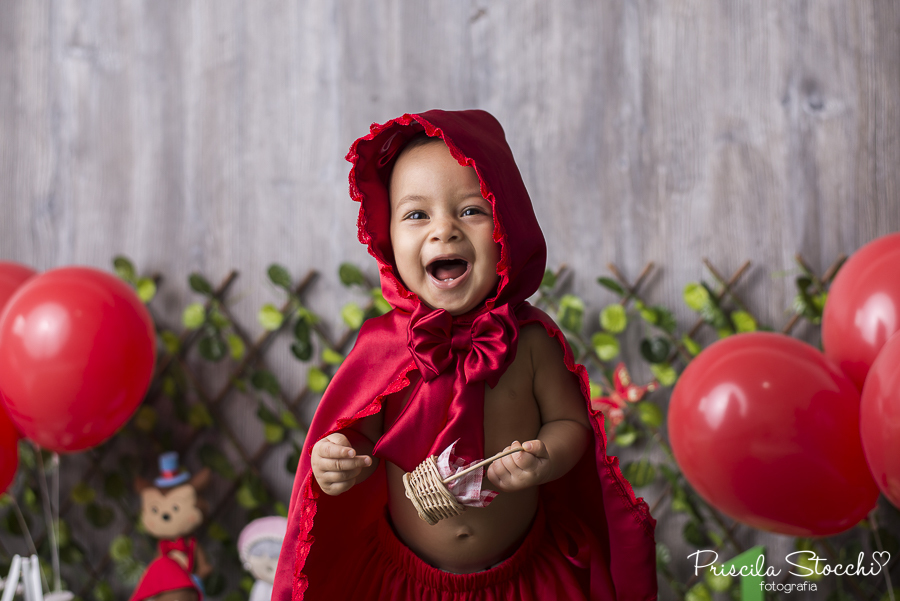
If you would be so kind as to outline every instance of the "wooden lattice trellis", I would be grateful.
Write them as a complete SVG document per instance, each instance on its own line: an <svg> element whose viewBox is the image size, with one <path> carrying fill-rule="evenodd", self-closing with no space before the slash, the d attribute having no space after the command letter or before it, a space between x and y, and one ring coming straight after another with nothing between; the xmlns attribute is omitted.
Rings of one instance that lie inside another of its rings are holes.
<svg viewBox="0 0 900 601"><path fill-rule="evenodd" d="M230 366L227 380L217 391L209 392L188 357L200 338L200 330L184 328L179 336L178 352L174 354L164 353L159 356L151 383L143 405L152 407L164 397L162 381L176 366L186 379L194 396L207 409L213 420L220 444L229 446L244 463L216 502L212 504L204 524L197 532L202 540L206 528L234 504L238 489L249 475L266 487L266 497L273 498L272 491L260 474L260 466L272 451L287 440L276 443L265 441L256 448L247 448L220 409L224 399L232 394L239 394L238 381L257 370L269 371L265 355L278 335L290 325L290 319L285 319L280 328L264 332L254 340L229 309L225 299L238 274L232 271L214 290L204 305L207 312L217 300L217 307L230 321L235 333L240 337L246 348L243 358ZM103 597L95 591L98 584L114 582L116 576L112 568L113 559L107 552L97 562L84 553L76 570L65 570L70 586L79 598ZM78 480L89 482L101 472L103 463L122 450L117 436L87 454L91 459ZM291 398L279 387L277 402L290 411L296 420L298 433L304 435L309 427L300 416L304 403L314 396L306 385ZM189 435L175 442L173 449L179 452L184 461L195 455L206 428L189 426ZM313 327L322 344L340 353L344 353L356 333L348 327L337 340L333 340L324 326L314 322ZM118 508L125 516L125 526L116 533L107 534L111 540L116 536L135 537L139 516L132 503L119 502ZM294 295L301 300L318 274L311 270L294 288ZM59 505L59 516L63 519L71 517L78 504L68 494ZM236 554L231 554L234 565L218 567L221 572L242 573ZM286 318L294 307L288 299L280 309ZM41 549L47 541L45 532L34 541L34 546ZM326 372L332 366L321 361L317 367ZM232 541L236 540L238 532L228 532ZM155 461L155 454L151 454L149 460ZM118 598L122 591L117 591L114 598Z"/></svg>
<svg viewBox="0 0 900 601"><path fill-rule="evenodd" d="M286 444L296 445L308 428L302 417L318 394L305 385L291 398L280 386L268 391L272 401L293 415L293 434L275 442L265 441L251 448L235 429L222 405L226 398L243 397L240 402L258 403L257 398L247 395L240 383L258 371L271 372L266 358L278 336L288 329L296 316L297 302L303 299L318 275L312 270L293 288L292 295L278 310L285 319L278 328L267 331L253 339L225 303L237 275L234 271L208 294L204 310L208 313L216 306L246 348L240 360L223 363L228 378L213 391L192 355L201 340L200 330L184 327L178 337L177 352L161 352L144 406L152 407L166 402L165 379L179 373L191 396L207 411L214 426L185 424L179 436L170 439L170 447L156 450L178 450L185 463L198 464L204 441L231 452L239 466L229 478L218 478L220 484L206 520L197 533L200 540L212 538L210 527L235 508L241 487L251 480L263 489L262 496L268 500L258 510L273 513L284 508L263 475L262 466L275 450ZM131 591L117 570L112 552L100 554L83 553L75 564L64 567L64 576L79 598L105 601ZM116 506L124 521L119 527L90 532L96 538L108 537L107 543L119 538L145 539L138 562L151 560L152 542L139 532L136 498L130 504L120 497ZM759 322L735 291L751 267L748 260L726 279L708 259L702 261L715 281L714 301L718 305L735 307ZM612 263L607 268L621 289L619 305L638 312L650 306L643 291L656 266L649 262L632 282ZM664 362L680 372L696 353L684 343L714 326L701 317L682 337L673 329L657 328L656 332L667 338L672 348ZM85 454L87 461L82 462L80 480L87 483L98 478L106 465L128 451L128 437L115 436L105 444ZM701 509L721 533L713 548L717 552L729 547L738 555L746 550L738 539L746 539L752 529L731 520L701 501ZM236 600L240 594L234 587L242 572L233 544L240 528L233 519L231 528L220 534L219 542L228 541L219 550L220 565L216 567L230 587L226 591ZM567 331L580 363L587 365L605 387L609 387L610 362L601 360L590 342L579 332ZM321 346L344 356L357 331L349 326L334 340L327 328L313 320L312 326ZM818 287L826 287L845 258L838 259L819 279L799 255L796 260ZM68 493L58 509L61 517L77 523L79 502ZM656 514L673 501L673 487L669 482L651 502L651 513ZM650 426L650 434L675 465L663 427ZM553 311L560 310L550 286L537 295L535 302ZM154 468L156 454L145 449L141 467L132 466L130 478ZM815 545L833 562L838 555L829 539L819 539ZM795 308L781 332L790 333L804 316ZM336 362L311 359L306 363L328 373ZM855 577L846 578L859 599L869 598ZM47 541L45 532L33 543L46 557ZM552 281L560 282L567 269L563 266L553 276ZM660 394L644 402L659 404L665 398ZM151 435L138 433L137 443L153 439ZM698 578L690 578L683 588L690 588ZM374 300L362 311L371 315ZM371 289L371 282L363 281L360 286ZM248 520L255 513L244 508ZM0 553L9 553L0 546Z"/></svg>

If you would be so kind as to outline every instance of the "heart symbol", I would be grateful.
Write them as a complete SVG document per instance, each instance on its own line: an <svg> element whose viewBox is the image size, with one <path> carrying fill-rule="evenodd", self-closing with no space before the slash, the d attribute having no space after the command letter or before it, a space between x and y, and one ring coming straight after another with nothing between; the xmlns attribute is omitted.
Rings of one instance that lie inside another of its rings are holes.
<svg viewBox="0 0 900 601"><path fill-rule="evenodd" d="M881 551L879 552L874 552L872 555L873 559L882 566L886 566L890 560L890 553L886 551ZM882 564L881 560L882 556L886 558Z"/></svg>

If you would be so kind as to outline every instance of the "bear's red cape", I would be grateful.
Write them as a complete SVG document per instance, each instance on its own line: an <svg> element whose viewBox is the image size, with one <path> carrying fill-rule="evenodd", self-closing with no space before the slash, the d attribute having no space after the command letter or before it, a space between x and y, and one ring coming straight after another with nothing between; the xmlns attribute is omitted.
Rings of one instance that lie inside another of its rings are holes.
<svg viewBox="0 0 900 601"><path fill-rule="evenodd" d="M373 124L369 134L353 143L349 153L351 197L360 203L359 238L378 261L382 293L394 310L364 323L355 345L331 381L311 423L294 482L286 535L279 560L272 600L290 601L346 598L344 586L361 572L344 561L357 533L383 517L388 496L383 461L369 478L339 496L324 495L311 473L310 453L315 442L334 432L352 430L356 421L379 412L386 398L410 385L409 374L419 369L408 346L411 318L423 310L417 296L406 289L396 273L389 232L390 219L387 181L398 153L412 136L424 130L430 137L440 136L460 164L473 166L480 180L482 196L493 205L494 240L500 244L499 281L496 294L462 320L503 311L512 324L512 353L518 327L537 322L563 347L566 366L578 377L594 431L593 444L576 466L563 477L541 487L541 498L549 520L560 520L567 532L570 561L589 568L592 600L649 601L657 598L654 523L644 499L637 499L618 466L618 458L607 456L602 414L591 409L588 378L585 368L575 363L562 332L549 317L524 301L538 289L545 270L546 248L530 200L499 122L483 110L455 111L432 110L421 114L407 114L383 124ZM425 458L424 448L400 457L396 445L380 445L376 456L393 461L409 471ZM381 439L402 440L402 434L391 428Z"/></svg>

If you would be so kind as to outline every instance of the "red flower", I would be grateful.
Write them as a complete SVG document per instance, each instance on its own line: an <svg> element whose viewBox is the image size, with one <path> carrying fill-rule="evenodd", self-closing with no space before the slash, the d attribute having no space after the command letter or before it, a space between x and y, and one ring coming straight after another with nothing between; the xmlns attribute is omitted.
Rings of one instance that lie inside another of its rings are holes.
<svg viewBox="0 0 900 601"><path fill-rule="evenodd" d="M624 419L624 408L628 402L634 403L640 401L647 393L658 389L658 383L654 381L644 386L638 386L634 384L624 363L619 363L615 368L613 376L614 389L610 391L607 387L604 391L608 396L602 396L591 399L592 408L596 411L601 411L611 424L610 433L614 433L615 429Z"/></svg>

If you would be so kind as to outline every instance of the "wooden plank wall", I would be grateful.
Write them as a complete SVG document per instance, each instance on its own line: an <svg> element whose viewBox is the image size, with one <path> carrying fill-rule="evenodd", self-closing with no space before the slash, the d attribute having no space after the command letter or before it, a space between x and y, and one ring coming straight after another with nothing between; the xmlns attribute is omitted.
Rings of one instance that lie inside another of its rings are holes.
<svg viewBox="0 0 900 601"><path fill-rule="evenodd" d="M259 305L280 299L263 275L270 262L281 262L299 276L313 266L323 273L311 297L311 307L337 323L337 308L352 296L337 283L336 268L342 261L355 261L374 277L374 264L356 241L355 206L347 197L345 150L373 122L433 107L488 109L503 122L548 240L550 266L565 262L573 269L572 287L595 310L613 299L594 282L612 261L632 280L648 260L661 266L646 290L653 300L677 308L682 326L690 319L680 300L684 284L705 276L700 258L708 257L724 271L733 271L747 258L755 265L738 290L764 321L781 327L793 295L791 278L771 274L792 269L797 251L820 273L839 255L900 227L900 13L894 0L603 0L304 1L0 0L0 259L20 261L41 270L74 263L109 268L113 255L128 254L142 270L163 272L167 279L155 307L174 322L191 296L184 282L193 270L219 281L233 268L240 270L238 314L251 324ZM663 519L659 535L677 546L679 522ZM299 386L303 375L287 357L278 368Z"/></svg>

